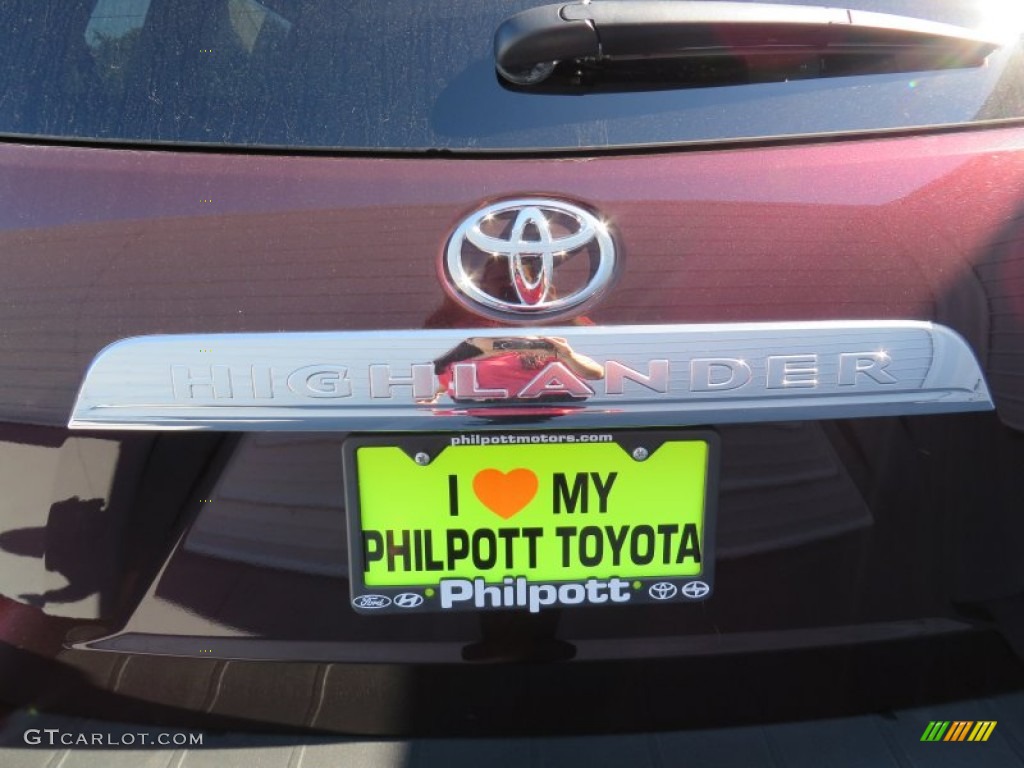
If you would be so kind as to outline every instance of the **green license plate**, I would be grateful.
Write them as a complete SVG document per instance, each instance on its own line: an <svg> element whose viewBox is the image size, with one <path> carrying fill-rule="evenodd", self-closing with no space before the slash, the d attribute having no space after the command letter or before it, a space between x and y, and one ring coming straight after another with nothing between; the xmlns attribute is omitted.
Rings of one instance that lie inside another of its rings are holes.
<svg viewBox="0 0 1024 768"><path fill-rule="evenodd" d="M554 432L366 436L347 439L343 451L347 496L351 596L354 609L362 613L511 609L531 611L577 605L604 606L655 602L666 604L706 599L711 594L713 525L718 443L715 433L660 430L604 433Z"/></svg>

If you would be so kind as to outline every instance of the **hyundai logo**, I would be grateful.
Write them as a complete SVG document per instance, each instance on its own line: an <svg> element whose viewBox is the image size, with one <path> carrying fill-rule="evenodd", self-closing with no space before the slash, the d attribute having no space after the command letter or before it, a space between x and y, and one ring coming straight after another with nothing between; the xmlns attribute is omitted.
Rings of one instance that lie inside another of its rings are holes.
<svg viewBox="0 0 1024 768"><path fill-rule="evenodd" d="M468 308L479 314L522 323L562 316L583 310L603 295L615 274L616 263L615 246L606 224L582 207L553 199L527 198L499 202L478 210L462 221L449 240L443 259L442 270L446 286L453 297Z"/></svg>
<svg viewBox="0 0 1024 768"><path fill-rule="evenodd" d="M394 596L393 601L394 605L401 608L416 608L423 604L424 600L422 595L415 593L401 593Z"/></svg>

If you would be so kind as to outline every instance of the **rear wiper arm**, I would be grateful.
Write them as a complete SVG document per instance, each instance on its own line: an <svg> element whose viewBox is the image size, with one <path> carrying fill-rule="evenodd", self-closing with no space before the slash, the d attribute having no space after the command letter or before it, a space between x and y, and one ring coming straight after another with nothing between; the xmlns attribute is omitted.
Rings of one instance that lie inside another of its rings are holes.
<svg viewBox="0 0 1024 768"><path fill-rule="evenodd" d="M524 11L505 20L496 31L494 41L496 67L502 78L515 85L533 85L544 81L561 61L592 65L607 62L682 58L695 59L729 56L748 60L785 54L912 56L925 70L931 61L936 68L979 66L1000 44L970 29L903 16L823 7L759 3L680 0L585 0L581 2L547 5Z"/></svg>

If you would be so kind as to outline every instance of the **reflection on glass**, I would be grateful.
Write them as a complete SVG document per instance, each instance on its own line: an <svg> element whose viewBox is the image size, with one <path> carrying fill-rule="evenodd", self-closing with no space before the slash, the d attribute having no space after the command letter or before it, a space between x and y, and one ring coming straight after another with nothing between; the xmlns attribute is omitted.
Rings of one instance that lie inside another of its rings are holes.
<svg viewBox="0 0 1024 768"><path fill-rule="evenodd" d="M245 51L251 54L254 49L262 31L268 21L282 33L287 33L291 27L291 23L256 0L228 0L228 10L231 27Z"/></svg>
<svg viewBox="0 0 1024 768"><path fill-rule="evenodd" d="M137 33L143 26L152 0L98 0L85 30L86 42L94 51L132 33Z"/></svg>
<svg viewBox="0 0 1024 768"><path fill-rule="evenodd" d="M98 0L85 30L85 40L89 48L96 66L96 72L108 97L114 97L123 93L128 66L136 47L147 16L151 0Z"/></svg>

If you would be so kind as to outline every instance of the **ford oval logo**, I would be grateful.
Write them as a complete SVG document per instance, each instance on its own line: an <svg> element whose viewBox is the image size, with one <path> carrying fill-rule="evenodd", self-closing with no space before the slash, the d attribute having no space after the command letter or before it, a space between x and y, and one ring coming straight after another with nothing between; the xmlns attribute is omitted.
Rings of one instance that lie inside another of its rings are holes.
<svg viewBox="0 0 1024 768"><path fill-rule="evenodd" d="M359 609L370 610L385 608L391 605L391 598L385 595L367 594L358 596L352 600L352 604Z"/></svg>
<svg viewBox="0 0 1024 768"><path fill-rule="evenodd" d="M523 323L581 312L604 294L616 272L616 256L614 243L605 223L584 208L562 201L544 198L523 198L496 203L478 210L464 220L451 236L444 254L442 270L446 285L452 296L466 307L480 314Z"/></svg>

